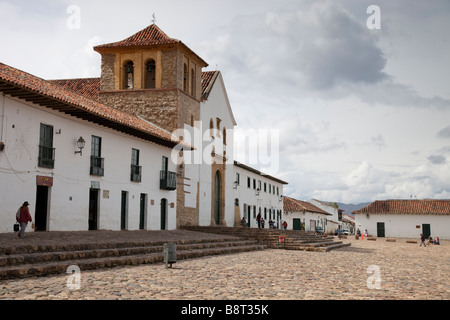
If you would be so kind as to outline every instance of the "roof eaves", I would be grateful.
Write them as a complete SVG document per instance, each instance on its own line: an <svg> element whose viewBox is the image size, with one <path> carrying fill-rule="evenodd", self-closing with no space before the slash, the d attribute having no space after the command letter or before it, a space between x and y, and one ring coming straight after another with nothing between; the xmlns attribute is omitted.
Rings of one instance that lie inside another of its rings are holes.
<svg viewBox="0 0 450 320"><path fill-rule="evenodd" d="M86 120L126 133L169 147L173 147L180 143L180 141L174 141L171 135L161 131L153 125L145 123L136 117L107 106L55 84L4 64L0 63L0 91L11 96L65 113Z"/></svg>

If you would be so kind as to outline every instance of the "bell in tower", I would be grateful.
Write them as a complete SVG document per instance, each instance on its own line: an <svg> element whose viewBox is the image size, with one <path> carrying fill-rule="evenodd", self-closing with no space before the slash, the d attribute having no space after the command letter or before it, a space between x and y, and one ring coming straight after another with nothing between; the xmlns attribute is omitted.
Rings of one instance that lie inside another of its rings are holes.
<svg viewBox="0 0 450 320"><path fill-rule="evenodd" d="M133 82L134 84L134 65L132 61L130 61L126 63L124 67L125 69L125 78L124 82L126 85L126 89L133 89L134 87Z"/></svg>

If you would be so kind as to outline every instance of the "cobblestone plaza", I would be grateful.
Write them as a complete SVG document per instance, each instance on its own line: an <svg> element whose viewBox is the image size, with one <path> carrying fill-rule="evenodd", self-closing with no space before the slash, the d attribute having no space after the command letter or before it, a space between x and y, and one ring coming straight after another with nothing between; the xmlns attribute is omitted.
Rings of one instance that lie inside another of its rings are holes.
<svg viewBox="0 0 450 320"><path fill-rule="evenodd" d="M0 281L0 299L41 300L224 300L418 300L450 300L450 241L442 240L440 246L419 247L419 243L409 243L404 239L396 239L396 242L387 242L383 237L374 241L349 239L344 242L350 242L352 246L327 252L315 252L269 249L266 250L177 261L171 269L162 264L142 265L80 272L79 289L69 285L71 275L67 274L37 278Z"/></svg>

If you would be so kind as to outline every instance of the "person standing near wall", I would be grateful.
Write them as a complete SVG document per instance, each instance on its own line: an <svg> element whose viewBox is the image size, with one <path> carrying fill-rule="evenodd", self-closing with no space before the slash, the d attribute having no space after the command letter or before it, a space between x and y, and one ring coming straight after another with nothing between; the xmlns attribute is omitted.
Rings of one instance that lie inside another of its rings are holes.
<svg viewBox="0 0 450 320"><path fill-rule="evenodd" d="M18 210L16 217L17 222L21 224L20 225L19 237L22 238L24 237L25 230L27 226L28 222L32 222L32 219L28 208L29 204L26 200L21 207Z"/></svg>

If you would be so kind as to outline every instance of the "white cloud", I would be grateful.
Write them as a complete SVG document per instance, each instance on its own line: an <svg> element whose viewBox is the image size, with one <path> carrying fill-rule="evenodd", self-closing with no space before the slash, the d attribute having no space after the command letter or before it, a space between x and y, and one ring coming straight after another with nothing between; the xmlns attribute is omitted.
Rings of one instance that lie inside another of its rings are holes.
<svg viewBox="0 0 450 320"><path fill-rule="evenodd" d="M100 71L100 55L91 49L95 44L120 40L151 24L152 14L156 13L158 25L171 37L179 38L209 63L211 70L217 68L223 72L228 94L240 129L274 128L280 131L280 169L277 176L290 182L285 192L301 199L317 198L332 201L370 201L380 198L409 197L412 193L418 197L449 197L450 122L450 92L448 85L450 42L446 41L450 19L448 1L434 0L426 3L405 1L379 1L382 13L382 29L374 33L366 28L367 7L373 3L369 0L321 1L303 0L259 1L230 1L197 0L196 5L178 0L160 3L139 0L102 2L80 0L75 3L66 0L21 3L16 1L0 1L0 31L2 42L8 49L0 51L0 61L45 78L98 76ZM67 6L78 4L81 10L81 30L67 30ZM134 14L126 15L131 7Z"/></svg>

